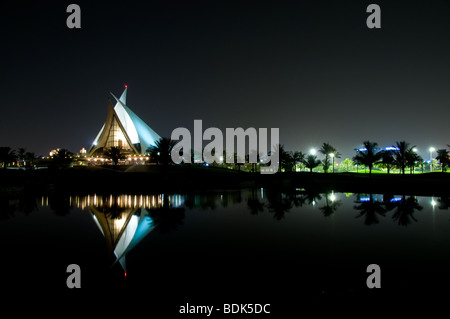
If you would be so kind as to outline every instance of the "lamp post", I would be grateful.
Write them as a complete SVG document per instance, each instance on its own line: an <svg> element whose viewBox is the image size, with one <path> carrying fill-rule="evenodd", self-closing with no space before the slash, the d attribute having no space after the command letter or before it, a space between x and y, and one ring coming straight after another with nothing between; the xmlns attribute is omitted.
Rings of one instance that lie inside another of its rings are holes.
<svg viewBox="0 0 450 319"><path fill-rule="evenodd" d="M435 149L434 147L430 147L429 152L430 150L430 169L431 173L433 170L433 168L432 163L433 165L432 158L432 154L435 150Z"/></svg>
<svg viewBox="0 0 450 319"><path fill-rule="evenodd" d="M332 171L334 174L334 160L335 154L333 153L331 153L330 156L332 159Z"/></svg>

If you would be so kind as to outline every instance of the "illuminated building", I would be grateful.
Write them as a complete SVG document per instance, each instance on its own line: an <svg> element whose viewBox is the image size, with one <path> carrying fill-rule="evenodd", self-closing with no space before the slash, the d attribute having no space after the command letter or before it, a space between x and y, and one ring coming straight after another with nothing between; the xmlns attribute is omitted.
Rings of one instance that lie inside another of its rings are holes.
<svg viewBox="0 0 450 319"><path fill-rule="evenodd" d="M116 101L116 103L113 109L111 101L108 101L108 106L107 117L105 123L98 134L89 150L88 155L90 157L103 154L104 150L112 147L116 147L121 149L123 153L135 155L145 154L148 148L155 145L155 142L161 137L155 132L126 105L127 86L119 99L111 93Z"/></svg>

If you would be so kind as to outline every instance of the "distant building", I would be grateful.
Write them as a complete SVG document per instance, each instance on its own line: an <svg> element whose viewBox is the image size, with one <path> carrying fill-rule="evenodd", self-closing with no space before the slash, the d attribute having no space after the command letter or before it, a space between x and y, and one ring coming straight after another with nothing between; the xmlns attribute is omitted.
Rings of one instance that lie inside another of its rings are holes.
<svg viewBox="0 0 450 319"><path fill-rule="evenodd" d="M52 150L49 152L49 156L54 156L55 155L59 152L60 148L56 148L58 149Z"/></svg>
<svg viewBox="0 0 450 319"><path fill-rule="evenodd" d="M108 101L108 109L105 123L96 137L88 152L88 157L97 156L102 155L105 149L116 147L121 149L123 154L132 155L146 154L148 148L155 145L155 142L161 137L155 132L126 105L127 86L119 99L111 93L116 101L116 103L113 109L111 101Z"/></svg>

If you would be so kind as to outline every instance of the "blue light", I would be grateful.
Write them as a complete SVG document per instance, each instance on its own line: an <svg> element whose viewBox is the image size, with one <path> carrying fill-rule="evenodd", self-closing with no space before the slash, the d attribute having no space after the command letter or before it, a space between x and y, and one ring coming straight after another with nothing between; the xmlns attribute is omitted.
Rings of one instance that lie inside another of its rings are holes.
<svg viewBox="0 0 450 319"><path fill-rule="evenodd" d="M360 202L369 202L370 201L370 197L362 197L358 200L360 200Z"/></svg>
<svg viewBox="0 0 450 319"><path fill-rule="evenodd" d="M384 150L388 151L399 150L399 148L395 147L385 147ZM363 152L363 151L367 151L367 148L358 148L360 149L356 149L356 151Z"/></svg>
<svg viewBox="0 0 450 319"><path fill-rule="evenodd" d="M402 200L403 199L399 197L395 197L391 199L390 198L390 202L398 202Z"/></svg>

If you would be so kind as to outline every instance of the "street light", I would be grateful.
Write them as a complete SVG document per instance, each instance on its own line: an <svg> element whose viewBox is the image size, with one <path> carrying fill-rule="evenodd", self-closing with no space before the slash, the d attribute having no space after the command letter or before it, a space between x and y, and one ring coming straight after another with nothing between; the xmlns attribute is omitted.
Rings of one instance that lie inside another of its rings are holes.
<svg viewBox="0 0 450 319"><path fill-rule="evenodd" d="M316 151L313 147L310 151L311 156L312 155L315 155L316 153Z"/></svg>
<svg viewBox="0 0 450 319"><path fill-rule="evenodd" d="M432 154L435 150L435 149L434 147L430 147L429 152L430 150L430 169L431 173L433 171L432 162Z"/></svg>
<svg viewBox="0 0 450 319"><path fill-rule="evenodd" d="M334 174L334 160L335 154L333 153L331 153L330 156L332 159L332 171Z"/></svg>

